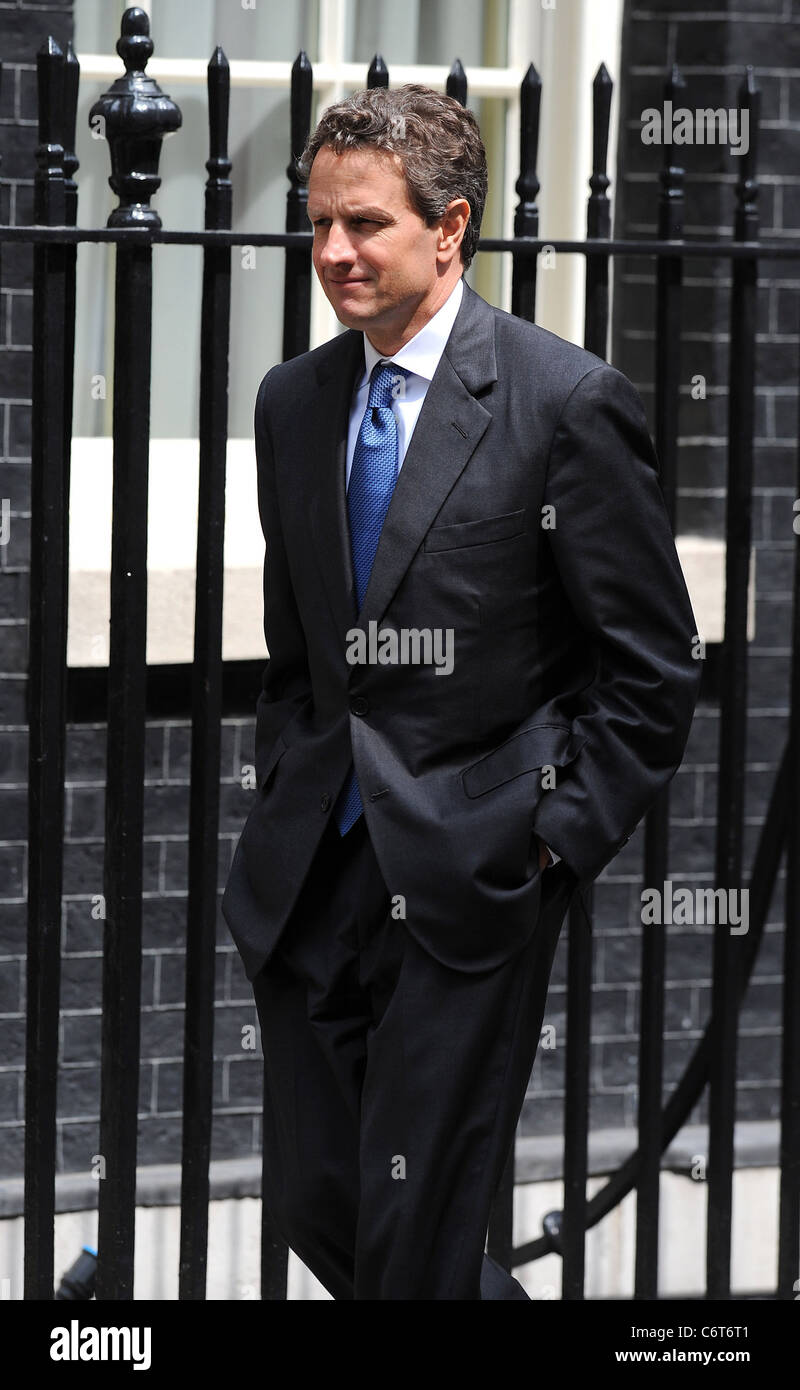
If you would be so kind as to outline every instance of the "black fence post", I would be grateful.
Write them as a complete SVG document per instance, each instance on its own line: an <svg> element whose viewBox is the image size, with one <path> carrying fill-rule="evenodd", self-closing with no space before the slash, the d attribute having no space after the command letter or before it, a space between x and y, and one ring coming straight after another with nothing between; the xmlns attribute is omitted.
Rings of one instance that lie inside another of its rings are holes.
<svg viewBox="0 0 800 1390"><path fill-rule="evenodd" d="M24 1298L42 1300L53 1298L56 1129L63 838L68 567L67 536L68 496L68 460L64 432L66 405L64 346L67 329L68 300L66 259L63 245L52 243L35 246L34 265L29 670L27 695L29 735L28 826L27 1013L26 1017ZM61 225L65 215L63 128L64 55L51 36L37 54L39 117L34 216L38 224Z"/></svg>
<svg viewBox="0 0 800 1390"><path fill-rule="evenodd" d="M661 1123L666 935L664 922L642 925L637 1124L640 1165L637 1185L634 1296L638 1299L657 1299L658 1279L660 1180L662 1146ZM660 469L660 483L671 525L675 527L678 432L680 390L682 258L678 255L658 257L656 273L655 375L655 440ZM663 789L645 821L644 884L663 893L668 866L670 786ZM660 240L677 240L683 236L684 173L671 144L665 144L658 205L658 233ZM664 99L679 105L684 81L674 66L664 85Z"/></svg>
<svg viewBox="0 0 800 1390"><path fill-rule="evenodd" d="M65 224L71 227L77 225L78 191L74 176L80 165L75 153L76 126L80 71L80 65L70 40L66 47L64 66L64 128ZM66 298L64 357L65 391L64 447L67 470L69 466L72 431L76 295L77 244L64 246L66 277ZM68 542L69 510L67 506L64 518L66 547ZM69 498L68 477L64 495Z"/></svg>
<svg viewBox="0 0 800 1390"><path fill-rule="evenodd" d="M198 508L192 701L191 771L185 994L179 1299L203 1300L206 1295L209 1186L213 1101L213 1051L222 695L222 643L226 454L228 419L228 363L230 330L231 254L230 247L204 247L201 333ZM209 151L205 197L205 227L210 230L230 230L232 211L231 161L228 155L230 68L222 48L217 47L207 68Z"/></svg>
<svg viewBox="0 0 800 1390"><path fill-rule="evenodd" d="M725 630L721 669L719 768L717 814L716 887L731 892L743 889L743 830L747 709L747 617L751 540L754 413L757 257L735 258L732 281L728 415L729 460L726 517L726 567ZM726 1299L730 1296L731 1225L739 998L737 989L745 940L724 921L716 921L714 932L712 996L712 1050L709 1093L708 1214L707 1239L707 1298ZM751 66L740 89L740 108L749 114L748 152L741 157L734 236L737 241L756 241L758 234L756 163L760 93L756 88Z"/></svg>
<svg viewBox="0 0 800 1390"><path fill-rule="evenodd" d="M564 1201L559 1231L563 1263L562 1300L581 1300L584 1296L585 1262L585 1237L588 1224L586 1190L588 1174L589 1088L593 956L591 919L592 901L590 889L577 891L568 911L567 996L567 1034L565 1064Z"/></svg>
<svg viewBox="0 0 800 1390"><path fill-rule="evenodd" d="M290 103L290 160L286 170L290 185L287 195L285 229L287 233L308 231L307 204L307 188L300 180L296 165L310 132L313 80L312 66L305 52L301 50L292 67ZM283 340L283 361L288 360L308 350L310 338L311 286L312 265L311 250L300 247L288 247L285 253Z"/></svg>
<svg viewBox="0 0 800 1390"><path fill-rule="evenodd" d="M610 235L610 203L607 192L610 181L607 175L607 152L613 84L605 65L601 64L593 81L593 146L592 173L589 180L590 192L587 208L587 238L592 239L607 239ZM586 260L586 273L584 343L586 349L605 359L607 354L609 261L609 252L589 253Z"/></svg>
<svg viewBox="0 0 800 1390"><path fill-rule="evenodd" d="M792 631L791 704L789 745L787 752L789 794L788 811L782 1002L781 1110L778 1273L777 1290L780 1299L794 1300L800 1292L800 1012L797 1001L800 997L800 519L799 501L795 500L792 520L795 548ZM797 440L797 492L800 499L800 404L799 400Z"/></svg>
<svg viewBox="0 0 800 1390"><path fill-rule="evenodd" d="M578 1300L584 1298L586 1217L586 1187L588 1175L589 1092L593 952L592 933L593 896L591 886L575 895L568 913L567 1008L568 1023L565 1068L565 1091L564 1204L560 1233L563 1261L562 1300ZM612 83L604 64L600 66L593 83L593 167L587 211L587 237L608 238L610 230L610 208L607 192L606 162ZM584 339L586 348L605 358L608 328L608 258L607 253L587 255Z"/></svg>
<svg viewBox="0 0 800 1390"><path fill-rule="evenodd" d="M540 77L531 62L522 81L520 95L520 172L514 188L520 198L514 216L514 237L536 239L538 235L538 210L536 199L540 186L536 172L541 94L542 86ZM535 256L513 254L511 312L531 322L535 321L535 307L537 266Z"/></svg>
<svg viewBox="0 0 800 1390"><path fill-rule="evenodd" d="M161 227L159 216L148 204L161 182L157 172L162 139L181 124L180 110L143 71L153 50L147 14L137 6L124 12L117 50L127 70L93 106L88 120L103 122L111 159L111 187L121 200L107 220L110 227L143 227L142 244L118 244L116 255L113 428L113 496L107 742L104 960L103 979L97 1299L119 1301L133 1298L137 1133L139 1077L143 806L146 669L147 534L152 290L152 244L146 229Z"/></svg>

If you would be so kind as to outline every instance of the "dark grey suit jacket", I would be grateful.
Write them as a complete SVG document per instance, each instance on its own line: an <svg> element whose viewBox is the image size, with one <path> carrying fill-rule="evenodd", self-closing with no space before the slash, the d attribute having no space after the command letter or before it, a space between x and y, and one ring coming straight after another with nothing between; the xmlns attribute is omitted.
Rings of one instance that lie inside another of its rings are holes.
<svg viewBox="0 0 800 1390"><path fill-rule="evenodd" d="M266 373L254 408L259 508L265 538L264 627L269 656L256 709L255 763L258 787L233 860L222 909L250 979L270 957L299 892L353 757L367 825L385 881L410 932L437 959L460 970L486 969L508 959L536 930L552 869L539 872L534 833L561 855L573 886L587 886L616 854L681 761L698 691L701 664L691 655L695 623L658 482L657 467L640 399L628 379L590 353L489 305L465 284L462 304L414 430L389 507L361 613L355 607L345 486L345 455L351 391L363 364L363 335L353 330ZM348 633L373 630L452 629L454 670L439 675L435 664L349 664Z"/></svg>

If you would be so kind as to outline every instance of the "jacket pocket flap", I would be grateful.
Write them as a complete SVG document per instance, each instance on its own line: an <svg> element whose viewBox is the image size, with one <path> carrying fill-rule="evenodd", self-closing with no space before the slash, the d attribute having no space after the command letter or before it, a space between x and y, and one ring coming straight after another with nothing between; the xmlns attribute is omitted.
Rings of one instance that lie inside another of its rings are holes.
<svg viewBox="0 0 800 1390"><path fill-rule="evenodd" d="M543 724L532 726L515 735L489 754L461 771L463 788L469 797L474 798L527 772L549 765L562 766L572 761L586 741L587 736L574 734L569 725Z"/></svg>
<svg viewBox="0 0 800 1390"><path fill-rule="evenodd" d="M525 528L525 508L514 512L447 525L442 525L431 528L425 536L423 547L424 551L436 551L483 544L512 537L522 533Z"/></svg>

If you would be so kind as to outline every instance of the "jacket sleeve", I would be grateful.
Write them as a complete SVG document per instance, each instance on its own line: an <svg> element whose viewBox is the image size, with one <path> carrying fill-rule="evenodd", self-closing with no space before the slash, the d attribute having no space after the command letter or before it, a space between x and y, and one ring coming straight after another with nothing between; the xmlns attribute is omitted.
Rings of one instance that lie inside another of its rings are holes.
<svg viewBox="0 0 800 1390"><path fill-rule="evenodd" d="M659 484L656 460L639 394L625 376L603 364L589 371L572 391L563 408L552 440L544 502L554 507L555 526L546 532L562 586L595 656L595 674L564 718L587 740L556 785L542 796L533 818L534 831L563 858L582 883L590 882L617 853L681 762L698 693L702 663L695 655L696 625Z"/></svg>
<svg viewBox="0 0 800 1390"><path fill-rule="evenodd" d="M259 514L265 541L265 555L263 571L263 624L268 657L262 676L261 689L256 704L255 759L256 777L260 787L265 779L281 731L305 702L312 697L305 637L292 585L282 530L276 486L273 446L269 426L268 398L273 367L262 380L256 399L254 422Z"/></svg>

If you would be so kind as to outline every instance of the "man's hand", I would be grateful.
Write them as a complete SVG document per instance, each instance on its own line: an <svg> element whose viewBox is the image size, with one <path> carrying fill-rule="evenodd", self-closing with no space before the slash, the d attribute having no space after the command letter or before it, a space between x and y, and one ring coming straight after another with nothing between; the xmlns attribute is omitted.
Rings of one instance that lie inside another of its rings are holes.
<svg viewBox="0 0 800 1390"><path fill-rule="evenodd" d="M547 847L538 835L536 837L537 844L539 848L539 867L541 871L550 865L550 853Z"/></svg>

